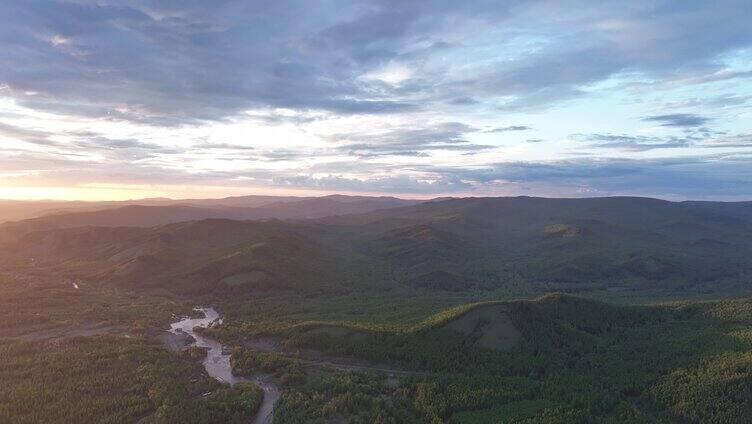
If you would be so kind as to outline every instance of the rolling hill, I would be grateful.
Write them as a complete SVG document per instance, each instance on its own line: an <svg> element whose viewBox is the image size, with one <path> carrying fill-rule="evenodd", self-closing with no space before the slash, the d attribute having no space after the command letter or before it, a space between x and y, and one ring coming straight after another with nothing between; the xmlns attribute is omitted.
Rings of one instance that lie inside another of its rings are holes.
<svg viewBox="0 0 752 424"><path fill-rule="evenodd" d="M620 305L560 294L550 294L532 300L496 301L460 305L429 317L422 323L406 330L397 331L343 325L306 323L275 332L284 346L368 359L374 363L390 363L432 374L433 385L418 387L411 393L413 398L421 398L421 409L428 418L424 422L490 423L503 422L567 423L584 422L657 423L746 423L751 410L752 362L749 339L750 298L718 302L679 302L655 305ZM327 409L312 402L307 407L313 416ZM323 398L328 391L303 388ZM231 330L231 325L216 332Z"/></svg>
<svg viewBox="0 0 752 424"><path fill-rule="evenodd" d="M6 263L32 257L49 264L83 263L99 272L97 278L117 284L138 287L164 286L177 291L238 291L263 289L348 290L405 288L438 291L496 290L525 294L556 290L573 293L596 292L615 295L683 293L694 294L747 290L752 269L752 203L672 202L642 198L553 199L521 197L449 199L354 214L295 221L239 221L210 219L145 228L117 229L102 227L76 227L75 224L102 222L79 215L62 229L31 231L5 244ZM346 204L335 199L317 199L275 204L246 211L258 218L274 215L290 219L363 210L385 204L371 199L354 200ZM205 209L179 207L173 218L198 219ZM151 219L166 219L156 212Z"/></svg>
<svg viewBox="0 0 752 424"><path fill-rule="evenodd" d="M337 195L318 197L305 197L250 195L211 199L181 199L153 198L123 201L30 201L0 200L0 223L26 220L43 217L48 221L53 221L55 216L123 209L125 212L113 212L112 222L116 223L120 216L127 214L127 207L190 207L204 210L204 213L195 212L204 218L220 217L243 219L274 218L287 219L314 218L351 213L362 213L378 209L414 204L418 201L386 197L353 196ZM138 212L134 210L134 220L137 226L148 226L159 225L152 220L137 222ZM106 213L95 216L107 224ZM251 213L247 209L258 209L257 213ZM169 215L171 210L165 209L164 214ZM296 203L288 208L285 203ZM219 208L222 212L212 211ZM61 220L75 219L66 217ZM176 219L181 216L178 212Z"/></svg>
<svg viewBox="0 0 752 424"><path fill-rule="evenodd" d="M306 198L276 198L272 196L251 196L222 199L194 200L178 204L162 204L156 200L146 201L147 205L139 204L114 207L87 205L95 210L62 210L34 218L0 224L0 238L12 239L31 232L47 230L88 226L105 227L152 227L172 223L206 219L254 220L265 219L310 219L357 213L364 213L384 209L415 204L419 201L382 197L346 196L337 195L333 196ZM80 202L76 202L76 207L83 208Z"/></svg>

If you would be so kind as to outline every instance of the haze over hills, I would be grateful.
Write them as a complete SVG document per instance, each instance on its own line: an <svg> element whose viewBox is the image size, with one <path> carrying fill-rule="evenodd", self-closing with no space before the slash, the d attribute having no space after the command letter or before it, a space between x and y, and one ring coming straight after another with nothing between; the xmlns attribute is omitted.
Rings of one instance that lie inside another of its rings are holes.
<svg viewBox="0 0 752 424"><path fill-rule="evenodd" d="M356 0L310 1L0 0L0 424L751 424L752 415L752 9L750 0L636 1L494 1Z"/></svg>
<svg viewBox="0 0 752 424"><path fill-rule="evenodd" d="M448 199L361 213L295 221L244 221L211 219L193 222L203 213L238 214L245 218L305 218L371 208L403 202L389 199L351 200L347 203L331 199L313 199L269 205L255 209L203 209L184 207L165 209L139 208L150 213L138 219L190 218L188 222L145 228L83 227L96 222L93 217L73 214L50 217L68 219L57 229L42 231L40 221L26 227L19 240L6 243L4 250L18 257L31 257L50 264L88 263L90 278L128 287L161 287L180 292L245 291L299 289L303 290L404 289L439 291L496 290L524 293L552 291L657 294L675 293L694 294L748 289L752 266L752 203L678 202L628 197L575 199L517 197ZM111 219L130 210L118 209L99 215ZM123 220L114 225L125 225L134 221Z"/></svg>
<svg viewBox="0 0 752 424"><path fill-rule="evenodd" d="M176 200L164 198L152 198L124 201L58 201L42 200L32 201L10 200L0 200L0 223L11 221L16 221L35 218L48 215L78 212L91 212L106 209L112 209L121 207L137 205L142 206L170 206L177 205L242 207L256 207L275 202L283 202L289 200L299 200L299 198L292 197L262 196L243 196L220 199L188 199Z"/></svg>
<svg viewBox="0 0 752 424"><path fill-rule="evenodd" d="M748 412L750 358L751 299L693 302L682 298L749 294L752 269L752 203L676 202L631 197L560 199L526 197L439 199L418 203L387 198L330 197L269 203L258 207L169 205L133 205L86 212L69 212L1 225L11 236L0 243L0 274L6 281L1 298L0 348L10 360L1 370L13 417L49 417L108 416L122 410L123 422L141 422L146 413L158 418L151 422L245 422L264 402L272 407L275 423L315 422L322 416L349 422L376 422L387 413L393 422L477 424L511 422L745 423ZM223 321L189 334L164 332L166 327L190 312L195 305L214 304ZM223 357L232 378L262 378L281 394L278 398L252 385L212 383L201 364ZM133 382L139 408L121 406L122 381ZM55 399L58 403L39 411L16 399L29 393L36 399ZM38 382L52 368L54 380L74 387L62 393ZM213 353L188 344L198 336L213 339ZM74 403L82 386L100 409ZM658 298L674 301L650 306L625 304ZM29 370L33 379L14 378L18 370ZM619 300L614 305L585 297Z"/></svg>
<svg viewBox="0 0 752 424"><path fill-rule="evenodd" d="M262 196L250 196L219 199L174 201L166 199L147 199L123 206L119 203L83 204L79 202L58 204L41 204L39 208L29 212L31 215L43 213L41 206L47 205L56 207L56 211L48 211L42 216L0 224L0 237L15 237L29 232L62 228L89 226L115 227L119 226L140 227L149 227L171 223L204 219L229 219L238 220L261 219L310 219L357 213L363 213L382 209L415 204L420 201L384 197L346 196L336 195L330 196L305 198Z"/></svg>
<svg viewBox="0 0 752 424"><path fill-rule="evenodd" d="M125 201L101 201L95 202L73 201L34 201L0 200L0 222L26 220L45 216L92 212L135 206L163 207L174 206L201 208L203 212L197 210L192 213L204 218L223 217L232 219L287 218L314 218L332 215L366 212L374 209L413 204L417 201L384 196L378 197L334 195L317 197L274 196L250 195L213 199L178 199L154 198ZM70 217L60 218L60 221L83 219L90 217L96 220L90 225L124 225L149 226L161 224L147 218L143 222L138 220L138 213L146 208L131 208L134 219L127 219L128 211L114 212L105 212L101 214L82 215L78 218ZM165 218L165 222L178 222L182 220L179 211L175 219ZM298 201L297 207L286 208L283 204ZM266 207L254 212L241 210ZM163 215L171 215L170 209L164 209ZM37 222L53 222L55 217ZM118 224L118 220L124 220L125 224ZM109 213L114 216L108 218ZM209 211L214 209L221 211Z"/></svg>
<svg viewBox="0 0 752 424"><path fill-rule="evenodd" d="M626 422L746 423L750 380L750 299L696 302L687 299L738 296L752 292L752 202L677 202L631 197L560 199L525 197L489 198L444 198L420 202L388 198L331 196L270 202L259 198L257 208L219 204L123 205L91 211L68 211L0 225L0 273L5 279L0 337L11 360L1 375L16 375L7 370L28 369L37 377L54 365L58 378L78 388L97 386L96 404L109 405L95 415L75 404L65 416L91 415L108 416L109 411L132 410L117 403L120 383L101 388L102 375L119 375L106 381L137 381L136 393L149 393L125 422L139 422L160 398L154 417L170 416L164 422L228 422L233 408L248 407L235 415L249 417L264 401L278 423L314 422L323 416L350 422L376 422L387 413L395 422L484 424L494 422ZM187 335L166 335L164 328L197 305L215 304L223 322ZM253 385L208 385L201 364L223 357L233 378L260 378L280 392L278 398ZM22 406L10 415L58 417L63 407L53 406L41 412ZM197 334L221 346L212 353L187 345ZM62 398L34 382L34 398ZM13 393L26 393L24 380L5 378ZM198 397L208 418L195 419ZM672 300L651 306L627 304ZM585 297L616 301L613 305Z"/></svg>

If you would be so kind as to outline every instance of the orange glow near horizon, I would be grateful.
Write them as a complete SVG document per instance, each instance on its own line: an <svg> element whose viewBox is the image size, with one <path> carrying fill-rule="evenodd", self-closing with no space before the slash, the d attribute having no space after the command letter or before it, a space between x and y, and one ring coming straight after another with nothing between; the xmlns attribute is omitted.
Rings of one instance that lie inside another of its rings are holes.
<svg viewBox="0 0 752 424"><path fill-rule="evenodd" d="M86 201L95 201L128 200L137 198L152 197L162 197L165 193L161 191L120 188L76 187L46 187L24 186L0 186L0 199L15 200L54 200L71 201L75 200Z"/></svg>
<svg viewBox="0 0 752 424"><path fill-rule="evenodd" d="M381 196L390 194L359 193L293 189L241 187L156 185L98 184L89 184L78 186L0 186L0 200L35 201L40 200L75 201L122 201L144 199L148 198L195 199L221 198L233 196L256 195L285 196L320 196L334 194ZM406 196L394 195L398 197L418 198L422 196Z"/></svg>

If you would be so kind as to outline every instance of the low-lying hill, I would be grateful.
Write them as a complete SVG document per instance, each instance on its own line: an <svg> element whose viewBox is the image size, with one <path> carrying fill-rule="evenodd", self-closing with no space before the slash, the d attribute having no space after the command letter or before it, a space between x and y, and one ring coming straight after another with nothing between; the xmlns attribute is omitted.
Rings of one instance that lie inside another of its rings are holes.
<svg viewBox="0 0 752 424"><path fill-rule="evenodd" d="M106 271L100 276L107 281L139 285L164 286L180 291L182 286L239 290L293 288L314 292L371 289L387 290L399 287L435 291L499 290L520 295L552 291L628 296L639 295L658 296L679 293L686 295L748 290L752 269L752 203L671 202L639 198L558 199L519 197L452 199L307 221L200 221L143 229L119 229L116 237L109 228L37 231L46 227L39 222L26 227L21 238L5 243L6 262L30 257L57 264L85 260ZM329 212L399 204L391 199L318 199L267 206L250 212L262 214L285 210L299 216L316 215L314 204ZM94 224L98 212L84 218L80 215L66 225ZM193 208L178 207L185 217L196 214ZM158 213L152 213L149 219L166 219ZM341 209L330 207L336 201Z"/></svg>
<svg viewBox="0 0 752 424"><path fill-rule="evenodd" d="M400 362L419 368L423 366L434 370L446 366L471 366L472 360L479 360L478 353L494 354L523 349L554 349L558 346L569 345L618 328L629 328L653 324L678 318L670 308L616 305L563 294L548 294L532 300L490 301L464 304L444 310L415 325L402 328L372 328L364 326L312 321L293 324L286 328L273 330L271 334L282 339L288 347L316 349L329 354L361 357L375 361ZM454 360L459 361L451 365L445 361L450 351L466 351L467 358L461 359L459 354ZM229 325L224 328L240 334ZM691 313L703 315L698 308ZM682 308L677 304L673 308Z"/></svg>
<svg viewBox="0 0 752 424"><path fill-rule="evenodd" d="M352 214L358 214L417 204L421 201L401 199L392 197L375 197L334 195L321 197L311 198L296 201L276 202L255 208L246 215L244 219L313 219Z"/></svg>
<svg viewBox="0 0 752 424"><path fill-rule="evenodd" d="M118 208L80 212L66 212L0 225L0 230L9 236L25 234L38 231L89 226L98 227L152 227L170 223L228 216L234 216L241 217L243 210L230 208L214 209L180 205L170 206L154 206L130 205Z"/></svg>
<svg viewBox="0 0 752 424"><path fill-rule="evenodd" d="M429 275L460 275L468 281L495 284L503 280L539 281L562 285L553 289L569 291L594 282L658 281L700 285L725 279L744 278L752 264L747 258L752 249L752 203L672 202L641 198L553 199L519 197L515 198L470 198L428 202L410 207L325 219L325 223L369 234L370 247L376 254L393 262L403 261L412 275L407 280L424 282Z"/></svg>
<svg viewBox="0 0 752 424"><path fill-rule="evenodd" d="M389 197L335 196L309 198L290 198L282 197L275 201L271 196L232 198L215 200L187 201L196 203L160 204L168 201L150 201L148 205L137 204L113 207L88 205L94 210L75 210L84 207L78 203L69 206L72 210L63 209L53 213L38 217L19 221L0 224L0 238L11 239L37 231L88 226L111 227L127 226L132 227L152 227L166 224L203 219L222 219L245 220L272 219L310 219L357 213L364 213L384 209L415 204L417 201L400 199Z"/></svg>
<svg viewBox="0 0 752 424"><path fill-rule="evenodd" d="M12 200L0 200L0 223L11 221L17 221L36 218L47 215L52 215L81 212L90 212L107 209L113 209L136 205L141 206L174 206L178 205L211 208L218 207L241 208L254 208L273 203L282 203L290 201L296 201L308 199L304 197L250 195L213 199L181 199L153 198L119 201L69 201L37 200L30 201Z"/></svg>
<svg viewBox="0 0 752 424"><path fill-rule="evenodd" d="M359 257L351 252L341 251L342 246L319 240L319 233L315 227L288 225L280 221L255 221L203 220L171 224L152 228L118 227L80 227L30 233L11 243L4 258L6 265L32 261L36 267L65 265L68 273L77 273L100 283L110 283L129 288L166 288L175 292L244 291L259 289L286 289L304 284L319 287L340 277L341 267L362 268L356 262Z"/></svg>
<svg viewBox="0 0 752 424"><path fill-rule="evenodd" d="M288 354L298 348L305 355L322 354L410 369L421 374L412 387L403 387L397 392L409 397L430 422L482 423L491 422L546 422L695 423L746 423L752 408L752 337L750 299L719 302L688 302L643 306L618 305L555 293L532 300L481 302L448 309L405 331L321 323L300 324L276 332ZM312 399L327 398L328 389L309 385L293 388ZM328 408L317 410L313 401L294 411L327 416ZM213 330L213 334L242 334L232 322ZM244 356L244 350L238 349L232 355ZM280 408L291 407L283 398Z"/></svg>

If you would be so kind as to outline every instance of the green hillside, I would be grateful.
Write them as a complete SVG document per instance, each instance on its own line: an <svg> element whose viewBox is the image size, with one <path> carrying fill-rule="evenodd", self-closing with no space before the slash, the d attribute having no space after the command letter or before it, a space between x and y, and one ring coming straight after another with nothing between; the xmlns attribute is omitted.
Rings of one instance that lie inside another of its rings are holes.
<svg viewBox="0 0 752 424"><path fill-rule="evenodd" d="M590 293L605 297L670 297L678 293L687 296L747 292L752 268L752 207L749 203L673 202L639 198L549 199L520 197L452 199L355 215L296 222L208 220L173 224L149 229L90 227L31 232L18 241L6 242L4 259L18 266L34 258L35 264L63 265L72 272L124 288L161 287L180 293L238 293L262 290L301 290L309 292L343 293L354 290L383 290L406 289L425 292L499 291L511 296L529 296L547 292Z"/></svg>
<svg viewBox="0 0 752 424"><path fill-rule="evenodd" d="M388 330L330 324L303 324L272 332L292 350L311 349L330 355L363 358L378 364L396 364L421 373L382 393L407 412L417 413L426 422L481 423L497 422L548 423L606 422L633 423L651 422L744 423L752 410L752 301L748 299L722 302L690 302L644 306L615 305L565 295L549 295L530 301L486 302L459 306L426 318L421 324ZM335 416L331 409L339 400L328 388L309 383L292 383L275 422L294 422L301 417ZM260 357L250 358L241 350L235 354L247 361L266 361ZM287 404L303 399L321 399L300 405ZM377 376L370 387L381 387ZM355 410L344 408L345 412L358 416Z"/></svg>
<svg viewBox="0 0 752 424"><path fill-rule="evenodd" d="M246 419L257 397L253 392L231 391L201 376L194 353L174 354L159 345L157 337L176 314L186 314L192 305L214 303L226 320L209 334L239 347L232 355L239 374L259 370L274 375L282 385L282 396L275 410L275 423L340 422L563 423L600 422L639 423L643 422L744 423L750 413L752 380L752 300L687 301L645 305L614 304L563 294L546 295L532 300L491 300L468 302L471 296L452 292L425 293L422 297L394 291L381 293L309 295L284 291L269 291L246 297L209 295L177 297L166 291L143 290L133 293L82 282L80 290L72 288L70 281L49 275L49 270L39 269L22 277L2 273L0 348L10 359L0 371L0 419L10 422L50 422L61 415L79 422L132 422L145 417L146 422L222 422ZM314 352L326 361L344 358L380 368L406 370L398 379L365 368L342 372L303 364L284 352ZM95 323L112 334L46 339L59 328L89 328L86 323ZM260 353L242 346L259 335L275 338L285 350L281 353ZM45 407L33 408L43 398Z"/></svg>

